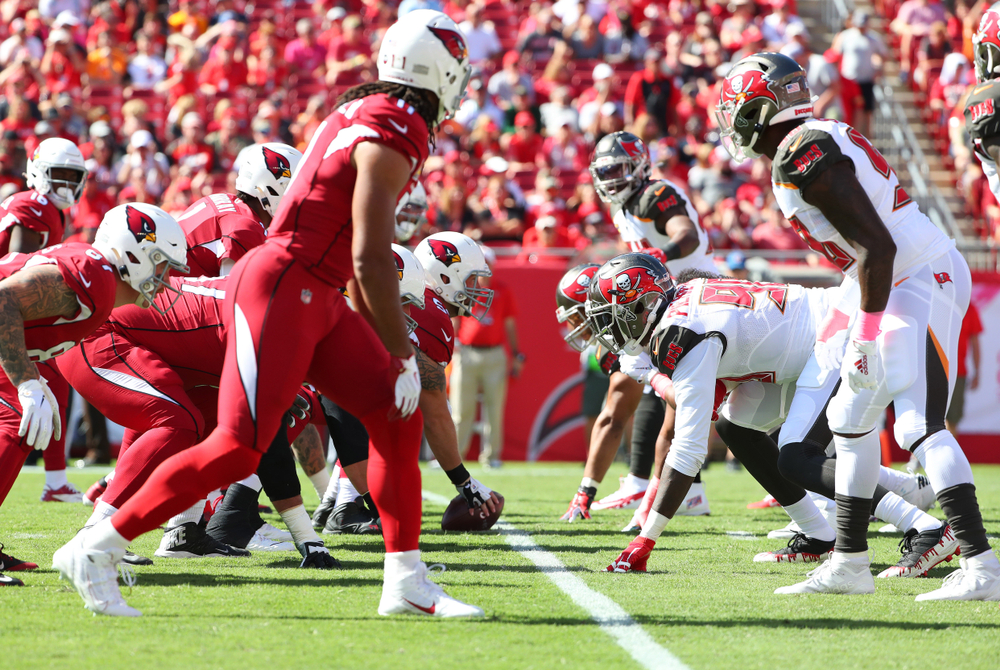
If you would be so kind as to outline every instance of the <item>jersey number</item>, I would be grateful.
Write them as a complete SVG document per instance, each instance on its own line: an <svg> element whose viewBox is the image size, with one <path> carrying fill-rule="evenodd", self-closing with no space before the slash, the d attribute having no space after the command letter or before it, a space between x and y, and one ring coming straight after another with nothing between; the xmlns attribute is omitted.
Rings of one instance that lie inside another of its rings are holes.
<svg viewBox="0 0 1000 670"><path fill-rule="evenodd" d="M811 236L806 228L797 217L794 216L788 219L793 229L806 243L810 249L819 253L823 254L826 259L844 272L855 263L855 259L838 245L833 242L820 242Z"/></svg>
<svg viewBox="0 0 1000 670"><path fill-rule="evenodd" d="M784 284L750 282L719 279L710 279L705 281L700 298L700 304L728 304L751 309L756 307L756 293L765 293L767 298L783 313L787 303L788 286Z"/></svg>
<svg viewBox="0 0 1000 670"><path fill-rule="evenodd" d="M850 128L847 133L848 137L853 143L864 151L869 158L875 170L889 180L890 175L895 175L894 171L879 151L860 133L855 128ZM903 206L908 204L912 201L902 186L897 183L894 194L893 211L895 211Z"/></svg>

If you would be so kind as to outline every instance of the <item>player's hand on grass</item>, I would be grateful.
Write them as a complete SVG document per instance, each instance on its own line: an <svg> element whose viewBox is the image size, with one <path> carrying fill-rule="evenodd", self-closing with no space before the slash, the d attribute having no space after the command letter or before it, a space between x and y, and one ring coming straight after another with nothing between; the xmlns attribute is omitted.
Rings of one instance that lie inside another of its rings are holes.
<svg viewBox="0 0 1000 670"><path fill-rule="evenodd" d="M596 489L590 491L585 487L581 486L571 502L567 511L561 518L561 520L572 522L577 518L588 519L592 518L589 511L596 494Z"/></svg>
<svg viewBox="0 0 1000 670"><path fill-rule="evenodd" d="M316 541L311 541L296 545L303 557L300 568L307 568L328 570L341 568L341 564L329 552L322 542Z"/></svg>
<svg viewBox="0 0 1000 670"><path fill-rule="evenodd" d="M652 549L655 545L655 541L640 536L633 540L623 552L606 569L606 571L619 573L623 573L633 571L646 571L647 561Z"/></svg>

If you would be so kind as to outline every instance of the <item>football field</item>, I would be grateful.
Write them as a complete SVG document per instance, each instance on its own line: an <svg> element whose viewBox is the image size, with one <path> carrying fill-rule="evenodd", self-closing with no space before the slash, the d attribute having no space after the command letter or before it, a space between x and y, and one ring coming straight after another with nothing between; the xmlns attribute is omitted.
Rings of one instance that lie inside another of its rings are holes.
<svg viewBox="0 0 1000 670"><path fill-rule="evenodd" d="M44 480L41 472L23 472L0 512L0 539L13 556L40 564L37 571L15 573L27 586L1 589L3 668L314 668L689 668L693 670L797 667L822 668L995 669L1000 666L1000 610L997 603L916 603L913 596L936 588L958 560L932 571L930 580L877 580L874 596L774 596L773 589L799 581L814 566L752 563L753 554L782 545L765 534L788 523L780 509L748 510L745 504L764 495L750 475L714 465L703 474L713 516L672 520L649 560L650 573L614 575L601 571L632 539L621 531L632 511L595 511L592 520L568 524L559 521L581 478L582 465L509 465L480 476L507 498L503 526L481 534L442 533L440 499L455 494L442 472L424 471L424 560L448 566L436 580L455 596L485 608L486 620L459 621L377 616L383 562L381 537L323 536L344 569L331 572L299 570L297 553L257 554L247 559L155 560L155 566L135 568L137 584L124 598L145 615L135 620L91 616L76 593L50 569L52 553L87 520L89 506L37 502ZM1000 536L1000 466L974 467L986 527L996 545ZM897 561L900 535L880 535L872 523L870 543L875 572ZM135 552L152 557L161 535L154 532L133 544ZM83 490L99 477L99 471L71 472L70 480ZM615 464L599 493L607 495L626 466ZM309 511L318 503L310 483L302 479ZM265 515L268 521L280 526L278 515Z"/></svg>

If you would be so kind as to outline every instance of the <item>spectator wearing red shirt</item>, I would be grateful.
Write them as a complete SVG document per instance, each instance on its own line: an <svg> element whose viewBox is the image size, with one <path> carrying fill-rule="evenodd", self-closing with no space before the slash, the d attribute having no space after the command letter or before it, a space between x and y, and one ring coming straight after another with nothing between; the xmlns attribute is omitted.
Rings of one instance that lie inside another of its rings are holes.
<svg viewBox="0 0 1000 670"><path fill-rule="evenodd" d="M210 172L214 169L214 153L212 147L204 141L204 124L200 115L196 112L189 112L183 116L181 126L182 136L167 148L167 153L178 166L189 168L191 176L201 171Z"/></svg>
<svg viewBox="0 0 1000 670"><path fill-rule="evenodd" d="M283 86L287 76L287 69L279 57L276 48L271 46L266 46L260 52L259 56L249 56L247 60L248 66L248 72L247 83L256 89L259 93L268 94Z"/></svg>
<svg viewBox="0 0 1000 670"><path fill-rule="evenodd" d="M168 107L173 107L182 96L196 93L198 89L199 73L201 66L201 60L198 52L194 49L186 49L181 51L170 66L168 72L168 78L155 85L154 90L159 93L167 92L167 101Z"/></svg>
<svg viewBox="0 0 1000 670"><path fill-rule="evenodd" d="M343 85L352 86L360 83L367 78L371 78L371 68L373 64L371 53L371 46L365 38L360 17L356 15L351 15L344 19L342 26L343 34L331 41L326 63L327 67L326 81L328 85Z"/></svg>
<svg viewBox="0 0 1000 670"><path fill-rule="evenodd" d="M325 49L316 42L314 28L310 19L303 18L296 22L296 29L297 39L293 40L285 47L284 58L292 75L297 74L304 77L318 77L323 75L323 69L327 55Z"/></svg>
<svg viewBox="0 0 1000 670"><path fill-rule="evenodd" d="M479 278L482 286L492 288L494 293L490 311L479 321L470 317L461 317L452 365L449 393L453 419L456 425L459 452L464 457L470 443L476 414L477 397L482 393L482 412L485 422L479 458L480 463L487 468L500 466L503 447L503 427L508 375L515 378L519 376L525 357L518 351L517 310L513 292L504 284L491 278ZM484 253L491 268L495 261L494 253L490 250ZM509 365L505 345L509 347L512 359Z"/></svg>
<svg viewBox="0 0 1000 670"><path fill-rule="evenodd" d="M804 241L798 236L784 217L772 207L765 209L763 222L756 226L751 233L753 247L759 249L785 250L804 249L808 248Z"/></svg>
<svg viewBox="0 0 1000 670"><path fill-rule="evenodd" d="M517 171L534 169L540 161L544 138L536 132L536 124L534 116L528 111L519 111L514 118L515 132L501 138L501 146L505 146L506 154L512 169Z"/></svg>
<svg viewBox="0 0 1000 670"><path fill-rule="evenodd" d="M974 303L970 303L962 324L959 337L957 357L957 376L956 383L946 417L946 428L952 433L957 435L957 427L964 413L964 398L966 389L974 390L978 387L981 369L980 364L980 355L979 336L984 330L978 310ZM969 375L966 361L969 350L972 354L972 374Z"/></svg>
<svg viewBox="0 0 1000 670"><path fill-rule="evenodd" d="M117 204L114 197L93 178L93 169L97 169L97 161L89 160L87 169L92 173L86 182L81 197L71 210L71 219L73 224L75 241L85 242L89 244L93 243L96 231L106 213Z"/></svg>
<svg viewBox="0 0 1000 670"><path fill-rule="evenodd" d="M203 67L199 76L199 86L201 91L208 96L223 95L231 94L247 83L247 68L241 52L239 60L235 50L237 39L232 36L225 36L219 40L220 48L208 60Z"/></svg>
<svg viewBox="0 0 1000 670"><path fill-rule="evenodd" d="M542 150L544 163L551 169L578 172L585 170L589 164L590 149L582 138L572 132L571 123L568 119L564 119L554 135L544 139Z"/></svg>
<svg viewBox="0 0 1000 670"><path fill-rule="evenodd" d="M78 91L81 87L81 75L87 68L86 62L72 43L71 35L65 30L60 28L51 32L46 43L46 50L41 62L40 70L45 79L46 88L49 94Z"/></svg>
<svg viewBox="0 0 1000 670"><path fill-rule="evenodd" d="M525 232L522 242L522 250L518 257L519 262L535 263L541 260L554 260L567 257L557 251L561 249L573 248L573 241L567 230L559 224L558 219L552 214L538 217L533 227Z"/></svg>
<svg viewBox="0 0 1000 670"><path fill-rule="evenodd" d="M27 101L22 98L10 98L8 102L8 112L7 117L0 124L4 131L10 131L16 133L19 140L23 142L33 134L36 122L31 113L31 108Z"/></svg>
<svg viewBox="0 0 1000 670"><path fill-rule="evenodd" d="M662 137L671 135L675 124L674 109L678 101L679 96L671 80L662 73L661 66L663 56L658 50L649 49L644 58L644 68L630 76L625 95L625 122L630 125L644 112L654 119Z"/></svg>

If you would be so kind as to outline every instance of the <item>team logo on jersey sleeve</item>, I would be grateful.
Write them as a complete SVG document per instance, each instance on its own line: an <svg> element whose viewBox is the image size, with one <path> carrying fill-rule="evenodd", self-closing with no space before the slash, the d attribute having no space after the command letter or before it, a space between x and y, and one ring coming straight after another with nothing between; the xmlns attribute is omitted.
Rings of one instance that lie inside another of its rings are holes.
<svg viewBox="0 0 1000 670"><path fill-rule="evenodd" d="M451 29L428 26L429 30L438 37L452 56L460 62L468 58L468 50L463 36L457 32Z"/></svg>
<svg viewBox="0 0 1000 670"><path fill-rule="evenodd" d="M126 222L129 229L135 237L137 242L156 242L156 225L152 218L148 215L133 207L126 206Z"/></svg>
<svg viewBox="0 0 1000 670"><path fill-rule="evenodd" d="M262 149L266 167L269 172L277 179L287 178L291 178L291 169L290 164L287 158L279 153L270 149L265 146Z"/></svg>
<svg viewBox="0 0 1000 670"><path fill-rule="evenodd" d="M934 277L938 284L943 290L943 284L951 282L953 283L949 273L945 272L935 273Z"/></svg>
<svg viewBox="0 0 1000 670"><path fill-rule="evenodd" d="M452 243L440 240L428 239L428 242L435 257L447 267L462 260L457 249Z"/></svg>

